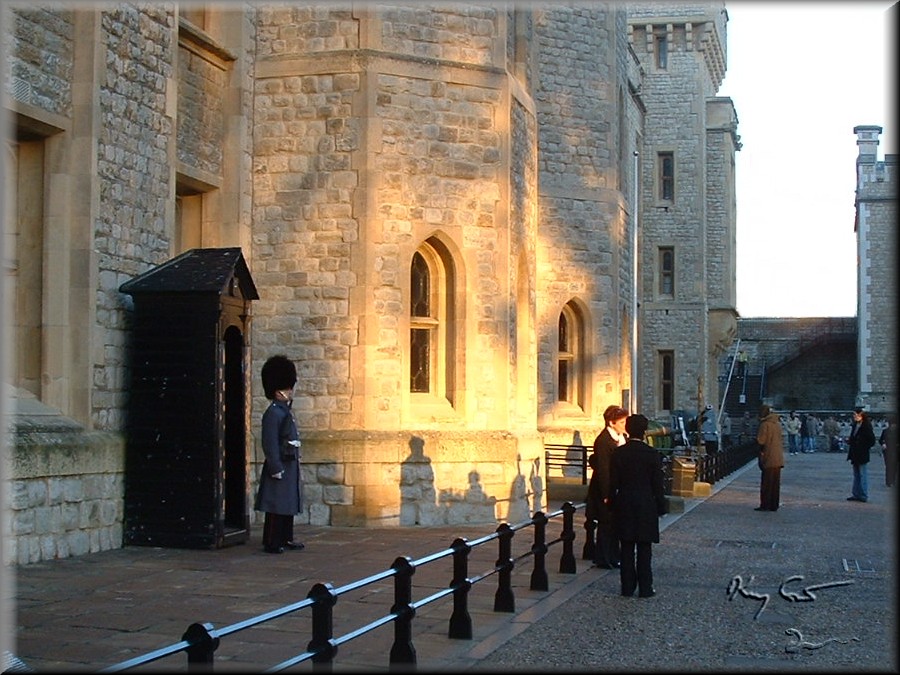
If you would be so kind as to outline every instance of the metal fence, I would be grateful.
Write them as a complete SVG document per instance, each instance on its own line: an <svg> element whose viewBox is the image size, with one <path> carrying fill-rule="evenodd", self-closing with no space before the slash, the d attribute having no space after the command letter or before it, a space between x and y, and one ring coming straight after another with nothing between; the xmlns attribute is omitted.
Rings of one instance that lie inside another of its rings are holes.
<svg viewBox="0 0 900 675"><path fill-rule="evenodd" d="M685 447L658 448L663 460L665 495L672 495L673 471L674 457L683 456L696 463L695 480L712 484L757 458L757 446L754 441L709 454L698 454ZM581 445L545 444L545 465L546 483L549 485L554 476L552 471L559 468L563 475L576 476L584 486L588 484L588 455L591 448Z"/></svg>
<svg viewBox="0 0 900 675"><path fill-rule="evenodd" d="M186 654L189 672L212 672L215 653L224 638L268 622L307 610L311 613L311 634L305 650L268 668L265 672L278 672L310 660L315 670L331 671L339 647L389 624L393 624L394 632L388 663L390 669L415 670L416 650L413 642L414 618L421 607L446 599L453 599L448 625L448 638L453 639L472 639L473 627L468 603L470 590L494 576L497 580L493 608L495 612L516 612L511 572L525 559L531 559L530 591L549 591L546 555L553 546L561 546L558 570L561 574L576 574L574 514L586 504L565 502L561 508L550 513L536 512L531 519L514 525L503 523L493 533L472 541L457 537L448 548L414 560L404 556L396 558L390 568L337 588L328 583L315 583L305 599L221 628L216 628L210 623L191 623L178 642L101 669L102 673L122 672L144 666L178 654ZM389 579L393 579L394 601L390 612L341 635L334 635L333 625L334 613L341 596ZM417 569L449 558L453 563L449 586L423 598L414 600L412 578ZM469 575L468 563L470 551L497 541L498 557L493 567L473 576ZM513 557L513 539L517 532L530 529L533 533L530 549ZM547 541L546 526L555 519L562 519L562 529L558 538Z"/></svg>

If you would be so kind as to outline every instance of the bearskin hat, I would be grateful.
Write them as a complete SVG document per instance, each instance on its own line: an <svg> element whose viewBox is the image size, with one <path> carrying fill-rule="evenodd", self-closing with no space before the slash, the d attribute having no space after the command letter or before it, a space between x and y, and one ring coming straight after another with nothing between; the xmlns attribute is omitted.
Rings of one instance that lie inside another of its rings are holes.
<svg viewBox="0 0 900 675"><path fill-rule="evenodd" d="M292 389L296 383L297 379L296 367L292 361L283 355L277 355L269 358L262 367L261 376L266 399L274 400L276 391L288 389Z"/></svg>

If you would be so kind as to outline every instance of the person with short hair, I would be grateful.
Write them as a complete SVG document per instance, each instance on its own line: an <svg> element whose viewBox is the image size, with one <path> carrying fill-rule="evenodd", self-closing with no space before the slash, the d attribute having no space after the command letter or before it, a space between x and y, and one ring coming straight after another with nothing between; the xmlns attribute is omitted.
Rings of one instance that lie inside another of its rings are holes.
<svg viewBox="0 0 900 675"><path fill-rule="evenodd" d="M851 462L853 477L851 494L846 501L866 502L868 498L867 466L870 460L870 449L876 441L871 422L863 407L856 407L853 413L853 422L849 436L849 447L846 460Z"/></svg>
<svg viewBox="0 0 900 675"><path fill-rule="evenodd" d="M658 451L643 441L649 425L648 418L638 413L626 418L625 427L628 440L612 454L610 473L612 496L611 500L616 534L620 541L621 552L620 563L621 595L631 597L637 589L639 597L646 598L655 595L652 571L652 544L660 542L659 529L659 517L666 513L662 459Z"/></svg>
<svg viewBox="0 0 900 675"><path fill-rule="evenodd" d="M610 461L617 448L626 442L625 423L628 413L625 409L617 405L609 405L604 412L605 427L595 439L589 461L592 471L586 501L586 519L596 521L596 532L593 561L595 567L609 569L618 568L620 559L619 544L614 532L612 512L610 506Z"/></svg>
<svg viewBox="0 0 900 675"><path fill-rule="evenodd" d="M785 463L780 416L772 410L768 404L762 404L759 413L760 422L756 439L759 449L758 465L761 471L760 492L760 503L755 511L777 511L780 505L780 475Z"/></svg>

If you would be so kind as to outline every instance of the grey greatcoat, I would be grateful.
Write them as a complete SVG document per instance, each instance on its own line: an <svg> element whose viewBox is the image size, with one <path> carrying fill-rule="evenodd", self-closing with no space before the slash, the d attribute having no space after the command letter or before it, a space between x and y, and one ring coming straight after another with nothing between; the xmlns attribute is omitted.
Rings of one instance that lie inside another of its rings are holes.
<svg viewBox="0 0 900 675"><path fill-rule="evenodd" d="M285 401L272 401L264 413L261 422L261 431L262 443L265 459L260 477L259 487L254 508L259 511L282 515L294 515L300 512L303 502L302 488L299 464L301 455L299 445L292 445L290 441L299 442L298 430L290 408ZM280 480L273 477L283 471Z"/></svg>
<svg viewBox="0 0 900 675"><path fill-rule="evenodd" d="M660 543L659 516L666 514L662 460L658 451L639 439L630 438L612 454L610 469L614 526L617 537L623 541Z"/></svg>

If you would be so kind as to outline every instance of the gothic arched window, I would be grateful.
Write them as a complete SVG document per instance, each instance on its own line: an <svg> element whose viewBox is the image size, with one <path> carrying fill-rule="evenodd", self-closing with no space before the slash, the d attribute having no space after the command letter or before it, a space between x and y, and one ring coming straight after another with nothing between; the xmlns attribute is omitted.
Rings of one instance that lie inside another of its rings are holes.
<svg viewBox="0 0 900 675"><path fill-rule="evenodd" d="M581 407L584 402L584 335L583 322L577 308L570 302L563 309L559 316L558 325L557 400Z"/></svg>
<svg viewBox="0 0 900 675"><path fill-rule="evenodd" d="M436 240L430 238L413 255L410 267L410 391L414 394L425 394L445 398L453 404L454 343L453 338L453 266L446 248Z"/></svg>

